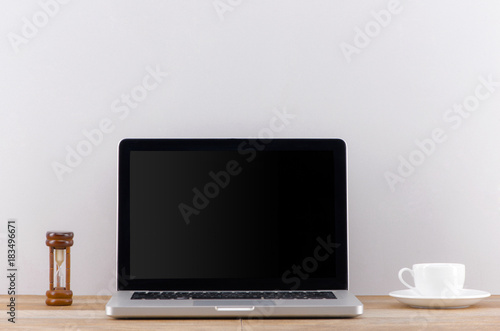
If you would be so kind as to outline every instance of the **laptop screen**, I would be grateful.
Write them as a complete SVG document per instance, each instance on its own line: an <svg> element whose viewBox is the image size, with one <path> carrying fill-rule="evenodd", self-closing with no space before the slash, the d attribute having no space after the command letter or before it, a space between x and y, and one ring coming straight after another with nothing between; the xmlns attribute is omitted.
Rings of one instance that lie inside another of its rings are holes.
<svg viewBox="0 0 500 331"><path fill-rule="evenodd" d="M123 290L236 290L347 289L346 151L344 142L338 139L126 139L119 144L119 162L118 289Z"/></svg>

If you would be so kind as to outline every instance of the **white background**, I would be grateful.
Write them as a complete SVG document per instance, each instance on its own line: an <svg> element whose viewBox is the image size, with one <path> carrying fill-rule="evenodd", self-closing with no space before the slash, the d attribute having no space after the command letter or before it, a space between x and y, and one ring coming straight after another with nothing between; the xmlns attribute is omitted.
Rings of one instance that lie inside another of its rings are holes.
<svg viewBox="0 0 500 331"><path fill-rule="evenodd" d="M404 1L391 7L388 1L282 0L223 0L73 1L55 6L53 0L0 2L0 253L2 269L7 270L7 219L18 219L18 294L43 294L48 288L48 249L45 245L46 230L70 230L75 232L75 244L72 250L72 288L75 294L110 294L114 288L116 211L116 145L123 137L256 137L279 109L297 116L276 137L343 137L349 144L351 289L357 294L384 294L404 287L397 280L398 269L419 262L458 262L466 264L466 287L500 294L500 86L481 86L481 79L500 82L500 3L496 1ZM66 164L67 151L90 146L84 133L98 129L101 121L109 121L112 127L72 171L57 176L52 164ZM146 95L139 93L149 70L167 73ZM416 142L427 141L437 129L446 140L426 146L428 153L420 152ZM451 111L466 100L475 107L459 122ZM399 176L398 167L407 172L392 187L386 178L387 171ZM127 108L120 98L135 91L137 101ZM374 18L391 9L395 12L381 24ZM407 161L411 158L418 164L412 168L400 167L402 157ZM7 293L7 280L1 276L0 293ZM345 54L341 47L357 47L355 52ZM372 37L363 37L359 31L367 27ZM47 15L39 4L52 3ZM115 113L112 105L126 107ZM482 99L475 104L477 90Z"/></svg>

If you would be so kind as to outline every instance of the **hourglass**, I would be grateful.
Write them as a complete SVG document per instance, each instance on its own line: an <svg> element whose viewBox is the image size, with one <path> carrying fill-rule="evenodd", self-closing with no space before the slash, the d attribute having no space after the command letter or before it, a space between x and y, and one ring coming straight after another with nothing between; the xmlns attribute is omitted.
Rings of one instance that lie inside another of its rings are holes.
<svg viewBox="0 0 500 331"><path fill-rule="evenodd" d="M72 296L73 294L70 288L70 248L73 244L73 232L54 232L50 231L46 233L46 245L50 247L50 289L46 293L46 304L52 306L63 306L72 304Z"/></svg>

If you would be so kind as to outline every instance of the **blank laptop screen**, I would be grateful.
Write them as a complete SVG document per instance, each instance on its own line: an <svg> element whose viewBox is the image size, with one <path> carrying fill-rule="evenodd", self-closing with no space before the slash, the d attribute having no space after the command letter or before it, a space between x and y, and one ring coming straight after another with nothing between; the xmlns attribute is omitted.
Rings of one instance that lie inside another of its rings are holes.
<svg viewBox="0 0 500 331"><path fill-rule="evenodd" d="M265 141L236 139L132 139L122 141L120 148L119 183L119 266L121 289L188 289L206 290L255 289L296 289L347 288L346 174L345 163L345 145L339 139L278 139Z"/></svg>

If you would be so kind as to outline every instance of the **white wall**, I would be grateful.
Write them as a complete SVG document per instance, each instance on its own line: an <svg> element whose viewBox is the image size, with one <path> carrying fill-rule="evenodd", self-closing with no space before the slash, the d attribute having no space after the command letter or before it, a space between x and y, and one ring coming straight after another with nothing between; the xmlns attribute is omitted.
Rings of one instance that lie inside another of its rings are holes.
<svg viewBox="0 0 500 331"><path fill-rule="evenodd" d="M297 115L278 136L305 137L343 137L349 144L351 267L351 287L356 294L383 294L403 287L396 278L398 269L419 262L461 262L467 265L466 287L500 293L500 239L500 59L500 3L495 0L427 1L243 0L190 0L106 1L3 1L0 6L0 176L1 264L7 270L6 230L9 217L18 219L18 291L22 294L43 294L48 287L48 249L45 245L45 231L53 229L74 230L72 284L75 294L107 294L114 288L116 193L116 145L121 138L133 136L170 137L222 136L237 137L255 136L267 126L275 108ZM95 132L101 125L106 132L93 146L84 132ZM89 148L81 161L68 156L68 149ZM460 118L452 107L465 103L468 108ZM55 163L69 167L58 176L53 167ZM7 279L1 277L0 293L7 293ZM402 167L401 157L419 165ZM367 28L373 37L362 36L358 30ZM122 96L135 93L127 106ZM427 154L419 150L416 141L424 143ZM388 171L393 174L393 185L386 178Z"/></svg>

